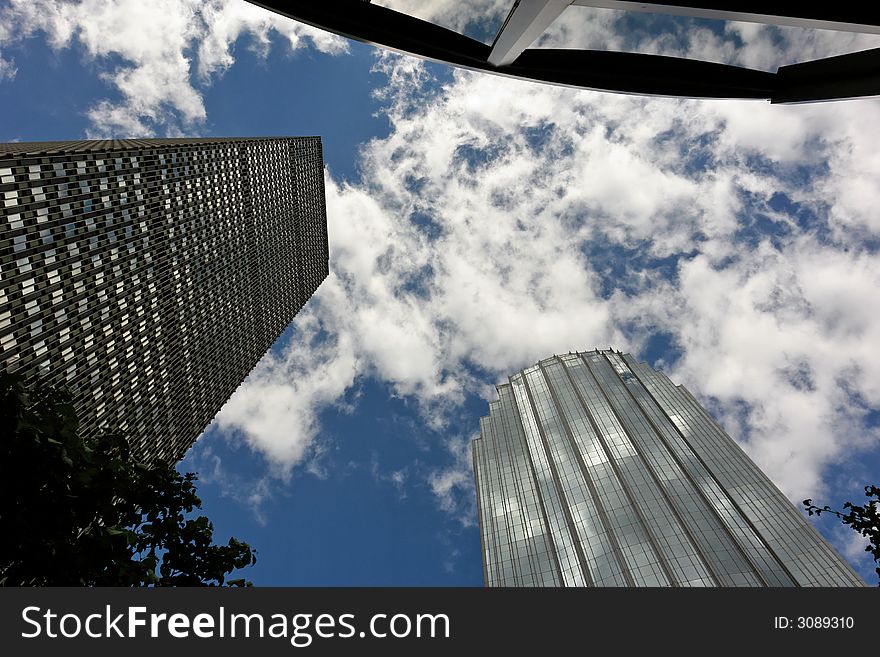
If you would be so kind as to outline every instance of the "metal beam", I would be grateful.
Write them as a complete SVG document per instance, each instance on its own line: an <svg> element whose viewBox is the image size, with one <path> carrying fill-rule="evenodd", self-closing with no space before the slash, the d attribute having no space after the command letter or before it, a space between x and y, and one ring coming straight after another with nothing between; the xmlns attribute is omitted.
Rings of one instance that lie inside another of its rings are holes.
<svg viewBox="0 0 880 657"><path fill-rule="evenodd" d="M800 103L849 99L880 94L880 48L779 67L776 76L776 85L770 99L772 103Z"/></svg>
<svg viewBox="0 0 880 657"><path fill-rule="evenodd" d="M322 29L394 50L461 67L511 77L568 86L625 93L696 98L768 99L775 103L805 102L880 95L880 49L873 50L783 67L776 73L690 59L633 53L562 49L527 48L509 66L493 66L488 60L492 48L484 43L417 18L360 0L248 0L268 9Z"/></svg>
<svg viewBox="0 0 880 657"><path fill-rule="evenodd" d="M512 65L499 70L519 77L569 86L603 90L612 90L621 93L699 98L769 99L773 94L776 78L773 73L729 65L682 58L623 52L536 48L526 50Z"/></svg>
<svg viewBox="0 0 880 657"><path fill-rule="evenodd" d="M880 34L880 11L875 3L855 1L819 2L796 2L773 0L677 0L670 2L611 0L573 0L573 4L582 6L723 20L752 22L795 27Z"/></svg>
<svg viewBox="0 0 880 657"><path fill-rule="evenodd" d="M496 36L488 61L492 66L505 66L510 64L543 33L558 16L571 4L571 0L516 0L501 29Z"/></svg>

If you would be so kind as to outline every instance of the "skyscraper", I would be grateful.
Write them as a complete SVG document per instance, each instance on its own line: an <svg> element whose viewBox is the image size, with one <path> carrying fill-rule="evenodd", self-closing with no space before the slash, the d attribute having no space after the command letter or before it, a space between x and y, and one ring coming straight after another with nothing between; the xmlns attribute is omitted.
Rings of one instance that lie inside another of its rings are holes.
<svg viewBox="0 0 880 657"><path fill-rule="evenodd" d="M509 383L498 386L499 400L490 403L490 415L481 419L481 436L473 444L485 582L487 586L864 586L860 578L685 389L627 354L599 350L551 357L510 377Z"/></svg>
<svg viewBox="0 0 880 657"><path fill-rule="evenodd" d="M320 137L293 138L173 139L23 143L0 144L0 357L6 370L44 376L48 383L71 388L84 434L110 429L124 431L141 458L180 458L328 274L328 249Z"/></svg>

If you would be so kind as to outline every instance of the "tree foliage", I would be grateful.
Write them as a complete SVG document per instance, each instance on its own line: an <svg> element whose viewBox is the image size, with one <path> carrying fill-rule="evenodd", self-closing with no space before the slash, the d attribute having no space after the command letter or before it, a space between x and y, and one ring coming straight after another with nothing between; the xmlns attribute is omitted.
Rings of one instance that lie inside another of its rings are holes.
<svg viewBox="0 0 880 657"><path fill-rule="evenodd" d="M202 508L194 486L195 473L179 474L170 463L159 462L148 465L135 459L126 439L112 432L92 439L79 434L77 416L68 391L41 385L26 387L20 377L3 373L0 380L0 584L26 586L65 585L108 586L157 586L250 585L242 579L226 580L227 574L256 562L255 552L248 544L231 537L227 545L213 545L213 527L206 516L192 517L193 510Z"/></svg>
<svg viewBox="0 0 880 657"><path fill-rule="evenodd" d="M868 500L863 507L849 502L844 503L843 508L845 512L832 509L828 506L820 507L813 505L812 499L802 501L809 515L821 516L822 513L830 513L840 518L842 522L868 539L868 544L864 550L871 553L875 562L880 564L880 507L880 487L874 486L865 486L865 493ZM880 579L880 565L875 569Z"/></svg>

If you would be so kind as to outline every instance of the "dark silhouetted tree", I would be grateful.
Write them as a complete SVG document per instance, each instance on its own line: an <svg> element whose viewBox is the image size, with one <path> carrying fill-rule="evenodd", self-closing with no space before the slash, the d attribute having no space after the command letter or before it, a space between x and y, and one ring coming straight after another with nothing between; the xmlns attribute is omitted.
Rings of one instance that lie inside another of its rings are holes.
<svg viewBox="0 0 880 657"><path fill-rule="evenodd" d="M250 585L244 579L226 580L228 573L256 563L255 551L247 544L232 537L226 546L213 545L213 528L207 517L190 515L202 505L194 487L195 473L179 474L170 464L162 462L147 465L135 459L125 438L113 432L90 440L78 432L78 420L68 392L43 385L25 386L20 377L3 373L0 382L0 584L10 586L82 585L89 586L155 586Z"/></svg>
<svg viewBox="0 0 880 657"><path fill-rule="evenodd" d="M808 514L820 516L824 513L830 513L840 518L842 522L868 539L868 544L864 550L871 553L875 562L880 564L880 508L880 489L876 486L865 486L865 493L868 500L864 506L859 506L849 502L844 503L843 508L846 512L834 510L828 506L818 507L813 504L811 499L804 500L803 503ZM880 579L880 565L875 569Z"/></svg>

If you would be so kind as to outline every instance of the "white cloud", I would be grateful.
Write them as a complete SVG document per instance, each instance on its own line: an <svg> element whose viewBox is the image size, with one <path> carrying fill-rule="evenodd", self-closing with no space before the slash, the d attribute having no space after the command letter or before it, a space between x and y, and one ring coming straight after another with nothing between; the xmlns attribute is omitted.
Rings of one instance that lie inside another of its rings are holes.
<svg viewBox="0 0 880 657"><path fill-rule="evenodd" d="M400 501L407 498L406 482L410 478L409 471L407 467L402 468L385 472L380 465L377 454L373 452L370 468L371 474L375 482L379 484L389 484L397 490Z"/></svg>
<svg viewBox="0 0 880 657"><path fill-rule="evenodd" d="M468 439L456 437L447 442L447 447L454 459L453 464L445 468L433 470L428 476L428 483L441 509L455 516L463 526L470 526L476 523L476 498L475 485L471 457L471 441L478 436L475 435Z"/></svg>
<svg viewBox="0 0 880 657"><path fill-rule="evenodd" d="M268 51L270 30L276 30L285 37L293 51L309 43L322 52L339 53L348 50L343 39L300 24L240 0L156 0L146 3L135 0L82 0L78 2L64 2L60 0L12 0L0 14L0 42L7 43L43 32L52 49L68 48L76 41L96 64L96 72L109 64L113 69L98 74L121 96L120 100L101 99L86 112L91 122L88 137L140 137L158 134L177 136L193 130L205 120L206 112L201 92L193 84L191 50L198 53L198 72L205 83L211 74L221 73L233 63L232 46L241 35L250 34L259 46L258 51L265 56Z"/></svg>
<svg viewBox="0 0 880 657"><path fill-rule="evenodd" d="M880 36L874 35L718 20L697 20L685 17L577 6L570 6L537 41L534 47L591 49L614 51L627 51L692 58L721 63L730 63L761 70L774 71L780 66L873 48L880 46Z"/></svg>
<svg viewBox="0 0 880 657"><path fill-rule="evenodd" d="M770 27L754 23L730 22L725 25L726 34L737 36L743 43L743 47L737 49L733 62L747 67L772 70L779 66L829 57L872 48L880 47L880 36L876 35L824 30L788 27Z"/></svg>
<svg viewBox="0 0 880 657"><path fill-rule="evenodd" d="M467 3L456 0L376 0L374 3L436 24L463 34L469 26L478 25L491 30L492 34L499 29L511 6L511 0L471 0Z"/></svg>
<svg viewBox="0 0 880 657"><path fill-rule="evenodd" d="M336 54L348 52L347 41L333 34L300 23L242 0L200 3L199 14L206 27L198 47L198 73L206 78L215 73L229 68L234 62L232 46L241 35L249 34L256 44L256 51L264 57L269 53L271 32L276 32L286 38L292 51L311 45L321 52Z"/></svg>
<svg viewBox="0 0 880 657"><path fill-rule="evenodd" d="M7 80L13 80L17 73L17 69L14 60L1 58L0 56L0 82Z"/></svg>
<svg viewBox="0 0 880 657"><path fill-rule="evenodd" d="M838 543L843 549L840 551L852 562L862 562L869 563L872 559L866 554L869 544L869 540L861 534L847 527L842 527L838 534Z"/></svg>
<svg viewBox="0 0 880 657"><path fill-rule="evenodd" d="M719 411L727 427L794 501L822 493L824 468L878 446L878 431L864 426L865 406L880 407L880 363L872 347L880 338L880 317L870 311L880 305L880 258L864 246L863 237L877 235L880 162L870 151L880 108L875 100L804 106L774 106L753 102L708 102L642 98L571 90L459 71L439 90L421 61L385 54L376 66L391 75L383 96L392 128L389 137L371 141L362 149L363 184L326 182L332 272L297 322L305 337L293 340L287 362L268 359L220 414L224 426L244 428L251 442L284 468L297 463L318 431L315 410L338 401L360 376L374 376L388 383L397 394L417 399L430 426L442 428L466 392L487 393L487 381L473 374L476 365L498 379L549 354L608 345L637 352L654 329L671 333L684 355L669 374ZM461 459L460 467L431 474L428 481L442 505L454 509L453 494L467 484L470 465ZM619 271L608 275L594 245L640 253L638 258L611 257ZM682 257L669 281L645 265L655 258ZM269 398L266 385L284 389L290 411L256 401ZM773 237L750 225L762 216L781 227ZM331 347L308 343L315 326L332 336ZM796 212L775 205L781 194L797 205Z"/></svg>
<svg viewBox="0 0 880 657"><path fill-rule="evenodd" d="M241 476L227 468L220 457L214 453L210 446L203 442L190 451L180 465L180 470L187 472L196 471L200 482L217 486L222 497L231 499L250 510L255 521L262 526L266 525L268 520L263 506L273 497L275 479L267 473L255 479Z"/></svg>
<svg viewBox="0 0 880 657"><path fill-rule="evenodd" d="M880 362L872 347L880 336L880 323L865 310L880 301L880 259L863 254L853 255L818 243L809 237L799 237L780 252L765 241L750 253L740 253L738 262L720 270L712 266L708 257L699 256L681 265L678 289L664 288L662 295L640 294L631 310L675 335L685 354L669 375L700 396L719 399L724 414L722 425L747 443L748 452L796 502L823 490L822 471L829 464L851 457L859 449L880 445L880 432L863 427L865 404L880 408ZM738 427L739 401L749 406L745 427ZM861 395L861 404L852 398L854 393Z"/></svg>
<svg viewBox="0 0 880 657"><path fill-rule="evenodd" d="M318 430L317 412L321 407L332 403L353 384L359 369L350 336L340 333L332 341L317 341L319 325L312 312L303 312L297 319L300 330L297 342L299 349L289 350L280 358L268 353L215 419L220 430L236 429L243 432L249 445L266 456L274 466L276 474L286 478L292 466L305 460L313 453L315 436Z"/></svg>

